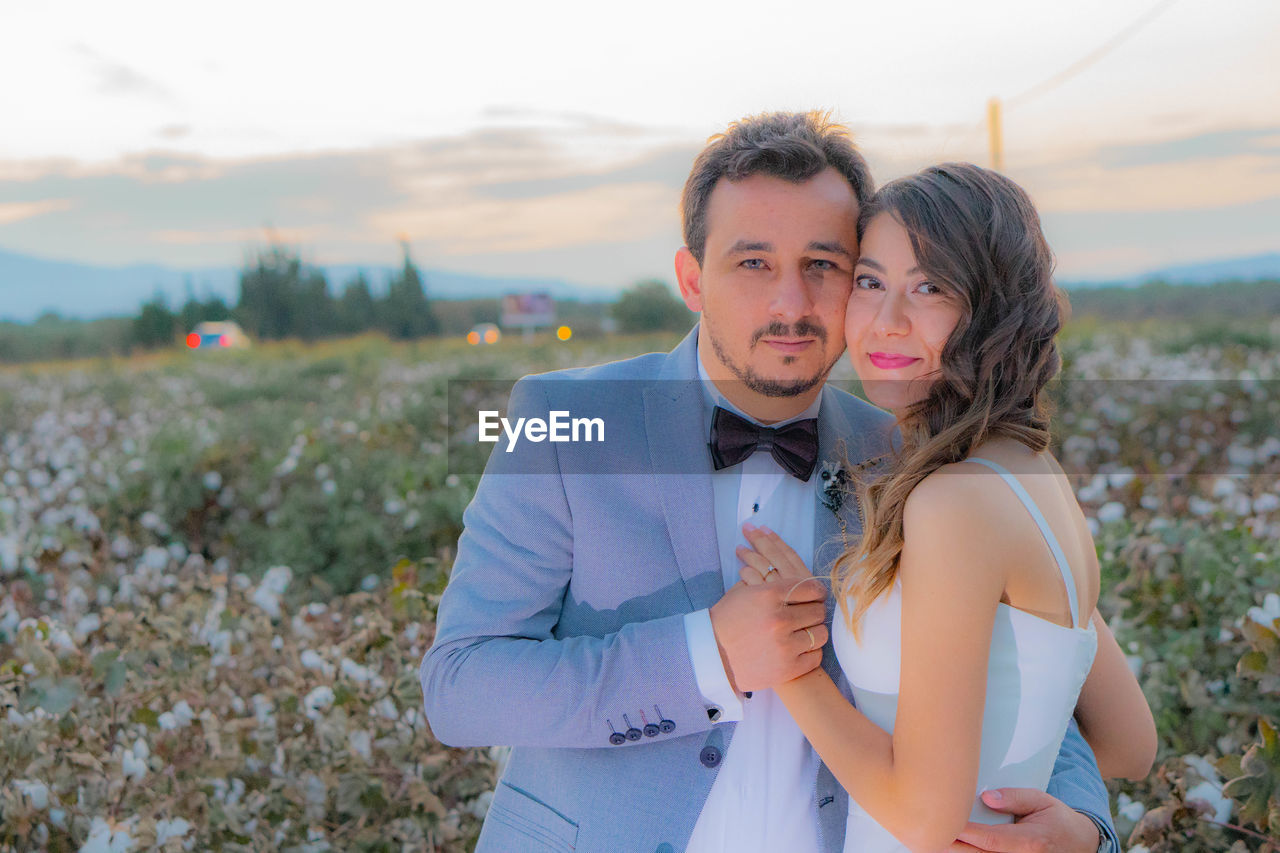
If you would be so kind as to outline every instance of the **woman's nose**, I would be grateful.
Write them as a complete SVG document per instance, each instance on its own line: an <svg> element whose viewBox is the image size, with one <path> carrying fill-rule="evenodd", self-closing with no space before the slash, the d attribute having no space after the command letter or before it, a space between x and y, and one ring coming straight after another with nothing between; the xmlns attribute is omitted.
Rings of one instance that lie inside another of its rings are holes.
<svg viewBox="0 0 1280 853"><path fill-rule="evenodd" d="M878 334L888 336L905 334L910 329L910 322L906 311L906 307L903 297L892 293L886 295L881 303L875 319L875 328Z"/></svg>

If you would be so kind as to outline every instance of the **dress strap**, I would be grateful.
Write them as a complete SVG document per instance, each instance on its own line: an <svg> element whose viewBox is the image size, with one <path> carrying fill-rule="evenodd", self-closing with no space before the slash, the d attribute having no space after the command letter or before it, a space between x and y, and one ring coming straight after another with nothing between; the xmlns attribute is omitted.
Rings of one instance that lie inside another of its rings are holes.
<svg viewBox="0 0 1280 853"><path fill-rule="evenodd" d="M1075 582L1064 552L1049 526L1045 517L1021 483L1007 469L995 462L981 457L971 456L964 461L982 464L999 474L1019 498L1032 516L1050 549L1061 572L1069 603L1072 628L1078 627L1078 601Z"/></svg>

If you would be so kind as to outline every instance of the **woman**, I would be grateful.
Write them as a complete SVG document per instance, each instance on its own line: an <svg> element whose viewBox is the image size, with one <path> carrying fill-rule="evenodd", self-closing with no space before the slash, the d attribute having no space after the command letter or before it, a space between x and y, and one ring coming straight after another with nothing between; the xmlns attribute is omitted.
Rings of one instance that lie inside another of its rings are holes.
<svg viewBox="0 0 1280 853"><path fill-rule="evenodd" d="M816 750L851 796L846 851L944 850L970 820L993 823L1010 819L983 806L977 794L996 787L1046 787L1072 711L1105 776L1139 778L1148 774L1156 749L1155 727L1148 706L1111 633L1096 611L1100 575L1092 539L1067 479L1051 454L1044 388L1061 364L1053 339L1061 324L1059 295L1051 280L1052 258L1029 197L998 173L967 164L947 164L889 183L868 204L858 222L861 252L845 320L849 355L870 401L896 414L904 443L885 474L858 489L865 534L835 565L832 584L843 615L835 620L831 639L858 706L850 705L821 667L776 690ZM796 582L809 574L802 560L773 533L748 526L743 530L754 549L739 548L744 582Z"/></svg>

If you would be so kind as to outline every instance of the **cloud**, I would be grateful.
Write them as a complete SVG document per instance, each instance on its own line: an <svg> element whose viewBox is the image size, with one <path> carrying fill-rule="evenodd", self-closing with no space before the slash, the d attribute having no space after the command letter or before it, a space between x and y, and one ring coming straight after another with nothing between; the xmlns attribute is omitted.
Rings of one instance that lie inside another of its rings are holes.
<svg viewBox="0 0 1280 853"><path fill-rule="evenodd" d="M591 171L567 170L554 176L489 182L476 187L477 194L493 199L504 200L526 199L569 192L577 192L610 185L636 183L658 184L678 191L682 188L699 148L689 146L663 149L643 157L637 161L609 168Z"/></svg>
<svg viewBox="0 0 1280 853"><path fill-rule="evenodd" d="M248 228L213 230L207 229L161 229L150 232L149 237L159 243L188 246L199 245L203 246L210 245L237 248L262 242L266 240L292 245L316 245L332 236L329 228L321 227L276 229L268 225L261 228Z"/></svg>
<svg viewBox="0 0 1280 853"><path fill-rule="evenodd" d="M391 233L403 230L431 245L433 253L446 256L479 253L514 253L606 242L623 237L644 238L660 228L664 219L674 217L678 195L666 186L649 183L629 183L588 188L580 191L508 200L457 197L444 204L422 204L373 216L370 223L378 232Z"/></svg>
<svg viewBox="0 0 1280 853"><path fill-rule="evenodd" d="M68 199L47 199L41 201L0 203L0 225L4 225L44 214L69 209L73 203Z"/></svg>
<svg viewBox="0 0 1280 853"><path fill-rule="evenodd" d="M171 103L177 100L175 95L168 87L124 64L109 59L85 44L80 43L73 46L74 51L87 60L97 78L96 89L99 93L113 95L136 95Z"/></svg>
<svg viewBox="0 0 1280 853"><path fill-rule="evenodd" d="M1098 149L1095 156L1101 167L1109 169L1119 169L1141 166L1176 163L1180 164L1235 157L1241 155L1280 155L1280 126L1257 128L1241 128L1203 133L1150 143L1105 146Z"/></svg>
<svg viewBox="0 0 1280 853"><path fill-rule="evenodd" d="M558 277L591 284L621 285L651 274L669 278L672 253L680 245L678 195L702 140L633 137L608 129L606 120L580 116L556 126L497 126L377 148L232 159L161 150L139 152L108 163L85 164L67 160L0 162L0 243L16 251L111 265L153 260L174 266L238 266L245 251L266 242L266 222L320 263L397 263L396 235L405 231L421 264L479 273ZM1224 156L1169 159L1182 136L1161 153L1139 156L1137 145L1087 151L1043 152L1044 161L1010 171L1035 197L1065 278L1119 274L1195 258L1275 251L1277 237L1267 224L1280 218L1280 128L1251 128L1222 134L1186 149L1192 154L1215 150ZM943 159L921 142L897 149L873 126L858 135L879 176Z"/></svg>

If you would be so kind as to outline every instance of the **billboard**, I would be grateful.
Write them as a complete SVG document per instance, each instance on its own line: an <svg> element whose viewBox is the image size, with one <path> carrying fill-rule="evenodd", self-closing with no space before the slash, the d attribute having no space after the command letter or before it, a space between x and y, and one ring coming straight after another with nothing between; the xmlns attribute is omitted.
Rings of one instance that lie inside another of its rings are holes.
<svg viewBox="0 0 1280 853"><path fill-rule="evenodd" d="M553 301L549 293L506 294L502 297L500 324L505 327L525 327L548 326L554 324L556 319Z"/></svg>

